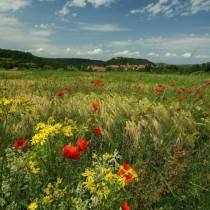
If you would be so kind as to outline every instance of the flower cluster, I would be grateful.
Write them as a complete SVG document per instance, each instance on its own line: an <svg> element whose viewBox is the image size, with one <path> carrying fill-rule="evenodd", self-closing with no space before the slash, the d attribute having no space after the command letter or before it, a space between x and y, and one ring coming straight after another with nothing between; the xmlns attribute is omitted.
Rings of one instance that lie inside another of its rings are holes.
<svg viewBox="0 0 210 210"><path fill-rule="evenodd" d="M46 187L45 187L43 191L45 193L41 194L41 195L39 199L37 198L27 206L29 210L34 210L38 208L42 208L46 209L54 207L54 209L56 209L62 206L62 202L66 194L67 189L65 186L63 189L62 184L62 180L61 178L57 178L57 180L53 183L48 183Z"/></svg>
<svg viewBox="0 0 210 210"><path fill-rule="evenodd" d="M75 131L79 130L78 129L73 120L66 118L65 118L64 122L60 123L56 123L54 119L51 116L46 124L42 122L37 124L35 128L35 134L32 138L31 142L33 143L31 144L39 144L43 145L49 137L53 137L59 134L63 134L64 136L69 137L73 136Z"/></svg>
<svg viewBox="0 0 210 210"><path fill-rule="evenodd" d="M30 103L28 99L17 99L2 97L4 98L0 98L0 108L1 106L0 116L1 118L1 115L6 115L4 114L10 113L8 114L16 113L18 108L22 108L26 111L30 111L31 104Z"/></svg>
<svg viewBox="0 0 210 210"><path fill-rule="evenodd" d="M104 83L100 80L96 79L96 80L91 81L93 85L93 86L97 86L102 87L104 86Z"/></svg>
<svg viewBox="0 0 210 210"><path fill-rule="evenodd" d="M67 145L64 147L62 153L63 151L63 156L67 158L73 159L77 160L81 158L81 156L88 146L89 145L89 141L85 141L81 139L79 139L77 143L77 146Z"/></svg>
<svg viewBox="0 0 210 210"><path fill-rule="evenodd" d="M72 91L70 88L66 87L65 87L62 89L66 92L61 91L60 90L57 94L58 97L62 97L63 96L65 92L71 93Z"/></svg>
<svg viewBox="0 0 210 210"><path fill-rule="evenodd" d="M78 207L84 196L86 197L88 193L90 197L87 203L87 206L79 207L82 209L95 208L100 205L105 206L109 206L109 204L113 202L112 198L116 201L120 195L121 189L125 188L126 185L131 182L137 177L137 173L127 164L123 164L123 168L119 165L118 161L121 157L119 156L117 151L115 151L114 154L110 154L106 153L101 156L94 154L93 157L94 160L91 168L86 169L82 176L85 177L85 181L78 185L78 190L77 188L78 194L76 200L76 204ZM126 170L122 176L122 170ZM120 173L119 171L120 168Z"/></svg>

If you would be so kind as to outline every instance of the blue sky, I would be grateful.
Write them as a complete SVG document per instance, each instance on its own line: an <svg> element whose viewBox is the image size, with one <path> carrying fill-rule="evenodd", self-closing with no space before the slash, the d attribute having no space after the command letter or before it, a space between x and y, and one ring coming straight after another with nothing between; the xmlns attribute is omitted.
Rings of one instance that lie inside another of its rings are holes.
<svg viewBox="0 0 210 210"><path fill-rule="evenodd" d="M60 57L67 58L86 58L104 60L120 56L126 57L145 58L154 62L163 62L171 64L180 64L201 63L210 62L210 0L0 0L0 48L27 51L38 56L56 58Z"/></svg>

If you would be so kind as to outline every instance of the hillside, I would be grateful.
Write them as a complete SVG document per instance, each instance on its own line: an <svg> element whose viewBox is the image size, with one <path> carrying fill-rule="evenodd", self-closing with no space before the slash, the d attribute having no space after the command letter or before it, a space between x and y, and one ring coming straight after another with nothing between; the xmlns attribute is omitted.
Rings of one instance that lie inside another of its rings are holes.
<svg viewBox="0 0 210 210"><path fill-rule="evenodd" d="M48 58L38 57L34 55L29 52L24 52L15 50L1 49L0 47L0 67L7 69L9 69L15 67L21 67L30 68L35 66L40 67L42 67L46 65L51 66L54 68L65 67L68 65L78 66L85 65L98 65L102 66L111 65L124 65L128 64L132 65L149 64L153 64L153 63L145 59L127 58L121 57L113 58L107 61L97 60L78 58Z"/></svg>

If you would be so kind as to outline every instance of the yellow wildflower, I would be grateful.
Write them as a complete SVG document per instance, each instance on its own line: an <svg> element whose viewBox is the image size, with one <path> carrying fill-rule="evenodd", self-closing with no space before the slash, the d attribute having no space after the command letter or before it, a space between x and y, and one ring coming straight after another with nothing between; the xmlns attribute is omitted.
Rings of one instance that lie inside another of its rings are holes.
<svg viewBox="0 0 210 210"><path fill-rule="evenodd" d="M38 173L39 169L40 170L37 166L37 163L34 161L29 161L29 167L32 173Z"/></svg>
<svg viewBox="0 0 210 210"><path fill-rule="evenodd" d="M52 196L47 195L47 197L46 195L43 199L43 202L49 204L53 202Z"/></svg>
<svg viewBox="0 0 210 210"><path fill-rule="evenodd" d="M57 182L56 180L57 185L60 185L62 182L62 178L57 178Z"/></svg>
<svg viewBox="0 0 210 210"><path fill-rule="evenodd" d="M113 156L111 154L105 153L106 154L102 154L104 155L102 156L104 160L107 160L111 158Z"/></svg>
<svg viewBox="0 0 210 210"><path fill-rule="evenodd" d="M28 206L28 210L36 210L38 208L38 204L36 203L38 203L38 199L36 197L35 201L31 202Z"/></svg>
<svg viewBox="0 0 210 210"><path fill-rule="evenodd" d="M84 183L82 184L86 186L84 187L92 191L95 191L96 189L94 185L94 180L91 178L89 178L89 180L88 178L86 182L82 182Z"/></svg>
<svg viewBox="0 0 210 210"><path fill-rule="evenodd" d="M89 177L90 178L95 176L97 174L93 171L88 169L86 169L84 173L83 172L82 176Z"/></svg>

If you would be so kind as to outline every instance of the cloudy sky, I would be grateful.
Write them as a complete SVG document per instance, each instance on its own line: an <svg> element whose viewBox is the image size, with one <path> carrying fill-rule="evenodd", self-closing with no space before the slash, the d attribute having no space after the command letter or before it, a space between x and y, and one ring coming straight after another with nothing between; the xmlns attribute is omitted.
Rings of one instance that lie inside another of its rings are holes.
<svg viewBox="0 0 210 210"><path fill-rule="evenodd" d="M144 58L154 62L163 62L173 64L201 63L210 62L210 0L0 0L0 48L28 51L35 55L43 57L60 57L71 58L75 57L105 60L119 56L127 57Z"/></svg>

